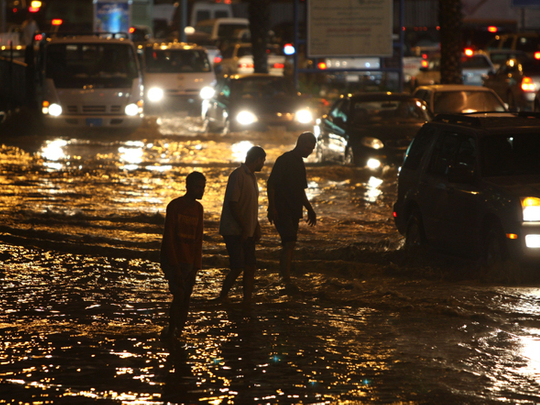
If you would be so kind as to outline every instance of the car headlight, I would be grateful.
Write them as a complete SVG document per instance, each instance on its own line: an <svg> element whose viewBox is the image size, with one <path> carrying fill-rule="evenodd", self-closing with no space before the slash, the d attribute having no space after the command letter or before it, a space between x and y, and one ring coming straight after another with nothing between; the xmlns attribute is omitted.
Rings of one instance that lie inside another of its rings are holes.
<svg viewBox="0 0 540 405"><path fill-rule="evenodd" d="M129 116L134 116L138 114L139 112L139 106L135 103L131 103L125 106L125 114Z"/></svg>
<svg viewBox="0 0 540 405"><path fill-rule="evenodd" d="M526 197L521 199L522 210L523 216L523 221L532 222L540 222L540 198L534 197Z"/></svg>
<svg viewBox="0 0 540 405"><path fill-rule="evenodd" d="M364 137L362 140L362 144L367 147L378 150L378 149L382 149L384 147L384 143L380 140L376 138L372 137Z"/></svg>
<svg viewBox="0 0 540 405"><path fill-rule="evenodd" d="M252 113L248 111L242 111L237 115L236 119L239 124L244 125L248 125L252 124L257 121L257 117Z"/></svg>
<svg viewBox="0 0 540 405"><path fill-rule="evenodd" d="M155 87L149 89L147 95L149 101L156 102L160 101L163 98L164 94L163 90L160 88Z"/></svg>
<svg viewBox="0 0 540 405"><path fill-rule="evenodd" d="M54 116L56 117L61 115L62 113L62 108L59 104L55 103L52 103L49 107L48 111L49 115Z"/></svg>
<svg viewBox="0 0 540 405"><path fill-rule="evenodd" d="M313 118L311 113L308 109L303 109L296 112L296 119L299 123L303 124L307 124L311 122L312 122Z"/></svg>
<svg viewBox="0 0 540 405"><path fill-rule="evenodd" d="M214 96L215 92L214 88L207 86L206 86L202 88L199 94L202 99L206 100L210 99Z"/></svg>

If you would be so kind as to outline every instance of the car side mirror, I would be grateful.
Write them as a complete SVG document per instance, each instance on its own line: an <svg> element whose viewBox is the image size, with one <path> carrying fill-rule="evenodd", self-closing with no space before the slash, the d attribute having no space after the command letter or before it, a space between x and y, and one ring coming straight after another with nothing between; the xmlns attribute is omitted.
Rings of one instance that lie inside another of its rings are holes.
<svg viewBox="0 0 540 405"><path fill-rule="evenodd" d="M472 184L474 181L474 171L468 167L463 165L457 165L459 166L452 167L449 172L448 178L449 182L453 183L468 184Z"/></svg>

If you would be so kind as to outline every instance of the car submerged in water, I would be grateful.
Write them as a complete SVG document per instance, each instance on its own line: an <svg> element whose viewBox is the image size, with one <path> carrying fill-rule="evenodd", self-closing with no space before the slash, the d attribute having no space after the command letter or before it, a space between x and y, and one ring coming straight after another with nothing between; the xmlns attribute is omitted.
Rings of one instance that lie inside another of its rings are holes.
<svg viewBox="0 0 540 405"><path fill-rule="evenodd" d="M306 130L312 128L314 114L310 100L301 95L295 88L293 83L288 78L266 74L257 74L235 75L227 76L217 84L214 95L203 102L202 116L205 130L210 131L220 131L224 134L245 130L264 130L271 126L284 128L288 130Z"/></svg>
<svg viewBox="0 0 540 405"><path fill-rule="evenodd" d="M430 120L432 116L425 102L405 93L380 93L361 93L344 95L333 104L328 113L317 119L314 129L314 133L317 138L316 153L319 162L334 160L342 163L377 169L383 165L401 165L406 150L412 139L425 122Z"/></svg>
<svg viewBox="0 0 540 405"><path fill-rule="evenodd" d="M397 200L394 206L394 219L399 232L405 236L405 251L413 257L427 247L453 254L481 260L481 264L489 269L508 261L540 261L540 114L507 113L442 114L423 127L410 145L399 175Z"/></svg>

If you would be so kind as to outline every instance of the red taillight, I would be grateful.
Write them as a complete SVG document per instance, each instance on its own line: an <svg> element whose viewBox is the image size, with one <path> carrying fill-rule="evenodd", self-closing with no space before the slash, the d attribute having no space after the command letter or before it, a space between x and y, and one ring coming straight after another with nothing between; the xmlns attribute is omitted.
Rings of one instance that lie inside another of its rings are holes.
<svg viewBox="0 0 540 405"><path fill-rule="evenodd" d="M498 32L498 28L495 26L489 26L488 28L488 32L492 33L496 33Z"/></svg>
<svg viewBox="0 0 540 405"><path fill-rule="evenodd" d="M41 41L43 38L42 34L37 34L34 36L34 40L37 41Z"/></svg>
<svg viewBox="0 0 540 405"><path fill-rule="evenodd" d="M129 29L129 33L132 34L135 32L135 28L134 27L130 27Z"/></svg>
<svg viewBox="0 0 540 405"><path fill-rule="evenodd" d="M521 84L521 88L523 91L530 92L535 91L536 86L532 79L529 77L524 77L522 80Z"/></svg>
<svg viewBox="0 0 540 405"><path fill-rule="evenodd" d="M534 58L538 60L539 58L540 60L540 51L534 53Z"/></svg>
<svg viewBox="0 0 540 405"><path fill-rule="evenodd" d="M239 66L237 67L242 68L254 68L254 64L252 63L241 63L237 65Z"/></svg>
<svg viewBox="0 0 540 405"><path fill-rule="evenodd" d="M324 70L328 67L327 66L325 62L319 62L317 65L319 69Z"/></svg>
<svg viewBox="0 0 540 405"><path fill-rule="evenodd" d="M427 68L429 64L427 60L422 60L421 63L421 67L423 68Z"/></svg>
<svg viewBox="0 0 540 405"><path fill-rule="evenodd" d="M54 26L58 26L62 25L63 21L62 19L52 19L51 24Z"/></svg>
<svg viewBox="0 0 540 405"><path fill-rule="evenodd" d="M214 61L213 59L214 64L216 63L220 63L222 60L223 59L219 56L214 57Z"/></svg>
<svg viewBox="0 0 540 405"><path fill-rule="evenodd" d="M473 49L469 48L467 48L464 50L464 54L468 57L469 57L473 56L474 52Z"/></svg>
<svg viewBox="0 0 540 405"><path fill-rule="evenodd" d="M282 63L274 63L273 66L273 68L278 69L282 69L284 68L284 64Z"/></svg>

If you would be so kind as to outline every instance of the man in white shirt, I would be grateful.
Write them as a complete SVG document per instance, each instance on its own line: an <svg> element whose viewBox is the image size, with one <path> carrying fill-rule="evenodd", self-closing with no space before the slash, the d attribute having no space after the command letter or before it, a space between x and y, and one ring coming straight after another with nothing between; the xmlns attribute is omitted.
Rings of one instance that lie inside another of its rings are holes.
<svg viewBox="0 0 540 405"><path fill-rule="evenodd" d="M218 300L224 302L228 300L228 293L234 284L239 275L243 272L243 302L247 307L251 304L254 282L254 276L256 267L255 244L260 240L261 234L260 225L258 219L258 201L259 191L257 181L254 173L261 171L266 159L266 152L260 146L254 146L247 153L245 163L233 171L229 177L222 210L219 233L223 236L229 256L230 270L223 283L222 289Z"/></svg>
<svg viewBox="0 0 540 405"><path fill-rule="evenodd" d="M33 37L38 29L39 29L37 24L33 17L33 13L29 12L28 11L26 20L22 23L21 28L21 34L23 45L27 46L32 44Z"/></svg>

